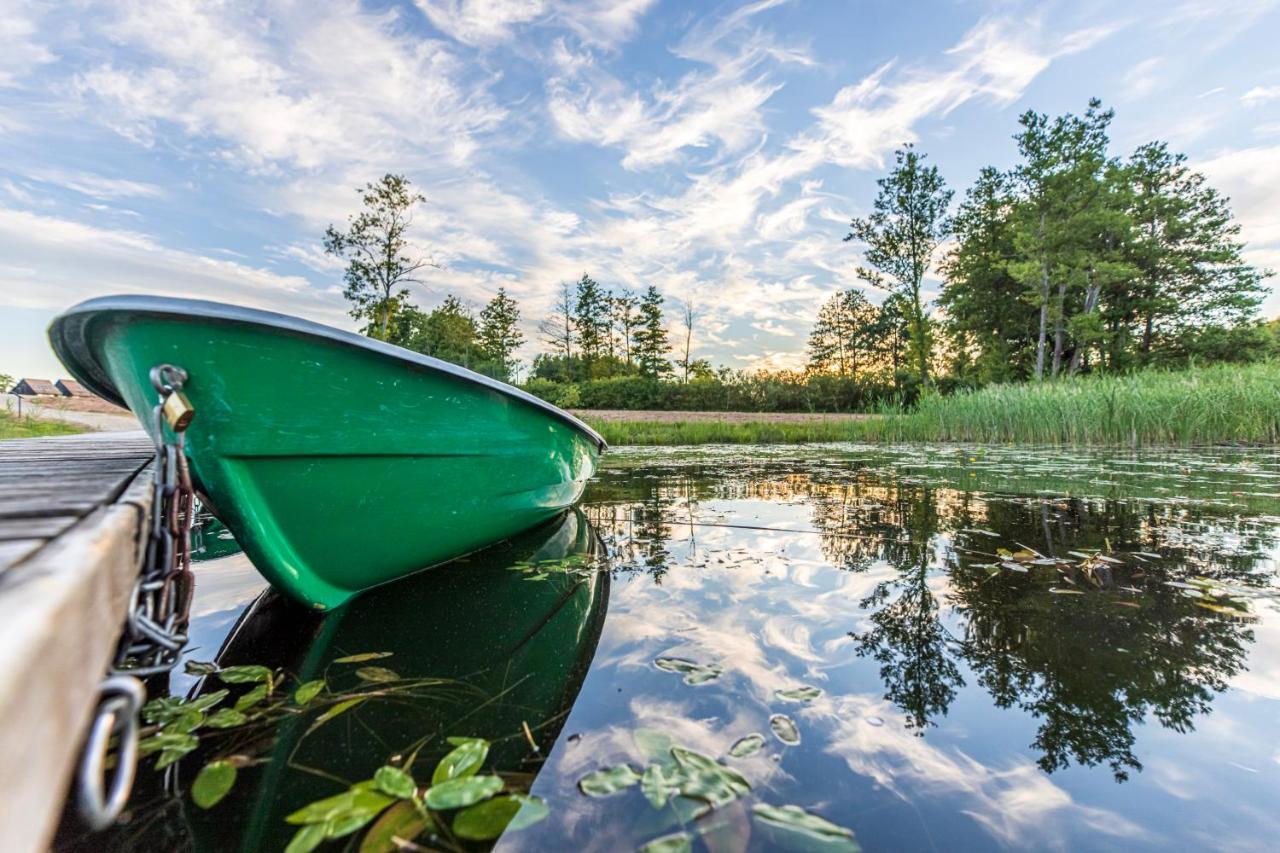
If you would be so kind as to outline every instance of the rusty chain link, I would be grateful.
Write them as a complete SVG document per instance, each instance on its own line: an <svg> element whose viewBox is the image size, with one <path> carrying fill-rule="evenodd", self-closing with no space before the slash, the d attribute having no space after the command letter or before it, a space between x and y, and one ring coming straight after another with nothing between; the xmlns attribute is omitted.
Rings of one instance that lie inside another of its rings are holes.
<svg viewBox="0 0 1280 853"><path fill-rule="evenodd" d="M188 378L186 371L169 363L152 367L149 378L159 397L151 416L156 449L150 529L143 564L134 587L129 611L108 679L104 680L77 778L76 803L82 819L94 831L109 827L123 810L131 790L138 750L138 716L145 698L144 684L138 679L169 672L178 662L186 642L194 583L190 566L192 526L195 512L194 493L185 454L185 431L195 412L181 390ZM103 776L113 738L116 761L109 784Z"/></svg>

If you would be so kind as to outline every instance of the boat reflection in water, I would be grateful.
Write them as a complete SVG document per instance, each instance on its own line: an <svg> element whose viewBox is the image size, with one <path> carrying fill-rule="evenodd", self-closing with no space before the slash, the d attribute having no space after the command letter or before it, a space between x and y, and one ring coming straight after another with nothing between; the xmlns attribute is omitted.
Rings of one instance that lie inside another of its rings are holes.
<svg viewBox="0 0 1280 853"><path fill-rule="evenodd" d="M217 657L218 665L262 664L295 677L282 690L323 678L332 692L359 690L373 694L358 706L315 729L317 712L302 713L234 748L261 761L242 772L232 792L214 808L204 812L183 801L194 775L206 761L229 752L225 738L184 758L164 787L176 792L147 835L163 849L283 850L298 827L285 822L286 816L310 802L344 791L348 784L369 778L390 759L421 749L414 775L428 779L437 759L450 749L448 736L481 737L493 742L484 772L498 771L510 782L531 782L558 736L588 670L604 622L609 586L608 571L547 571L535 582L510 566L523 563L588 565L602 556L598 538L581 514L572 510L554 522L451 565L375 589L326 617L309 612L269 590L256 600L237 624ZM378 694L378 685L362 682L356 671L370 665L393 671L400 684L422 680L420 686ZM369 653L391 653L370 663L334 663L338 659ZM149 842L130 832L125 846L139 850ZM210 676L198 691L204 694L224 687Z"/></svg>

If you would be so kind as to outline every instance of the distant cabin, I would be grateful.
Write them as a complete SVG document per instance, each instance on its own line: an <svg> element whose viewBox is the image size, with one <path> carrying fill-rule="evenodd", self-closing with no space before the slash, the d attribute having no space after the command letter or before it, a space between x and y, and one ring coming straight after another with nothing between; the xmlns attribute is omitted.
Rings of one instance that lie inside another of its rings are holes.
<svg viewBox="0 0 1280 853"><path fill-rule="evenodd" d="M93 397L95 395L78 382L71 379L60 379L55 384L56 389L63 395L69 397Z"/></svg>
<svg viewBox="0 0 1280 853"><path fill-rule="evenodd" d="M59 391L52 382L42 379L24 379L18 381L9 393L26 396L60 395Z"/></svg>

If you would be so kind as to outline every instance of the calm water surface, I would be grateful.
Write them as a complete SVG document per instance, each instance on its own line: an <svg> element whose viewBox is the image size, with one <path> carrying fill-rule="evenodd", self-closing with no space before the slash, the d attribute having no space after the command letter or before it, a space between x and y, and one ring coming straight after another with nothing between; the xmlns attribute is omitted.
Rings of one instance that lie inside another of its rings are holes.
<svg viewBox="0 0 1280 853"><path fill-rule="evenodd" d="M546 820L500 839L501 850L631 849L684 828L698 850L826 849L821 840L752 818L755 804L796 805L851 831L863 850L1117 849L1275 849L1280 825L1280 454L1220 451L1136 457L969 447L865 448L843 445L812 448L614 450L576 513L512 543L367 595L323 620L266 597L254 572L213 524L203 531L208 559L200 567L193 659L278 666L300 682L323 677L334 691L359 683L335 658L375 650L402 679L434 679L361 705L318 729L306 713L239 743L210 743L166 771L143 778L129 825L84 847L220 850L282 849L294 830L283 817L417 747L438 758L451 734L494 740L490 765L526 782L550 807ZM669 761L672 745L695 750L736 769L751 793L698 818L691 800L653 808L637 785L605 798L583 795L578 780L601 768ZM205 760L231 752L253 757L228 798L208 812L194 807L183 791ZM758 753L732 758L730 747L752 733L764 738ZM212 690L187 675L174 677L173 692Z"/></svg>

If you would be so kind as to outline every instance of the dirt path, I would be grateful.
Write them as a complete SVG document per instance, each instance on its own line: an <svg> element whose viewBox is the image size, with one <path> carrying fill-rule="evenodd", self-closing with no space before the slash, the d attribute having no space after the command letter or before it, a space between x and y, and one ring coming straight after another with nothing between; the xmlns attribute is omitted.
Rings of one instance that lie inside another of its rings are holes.
<svg viewBox="0 0 1280 853"><path fill-rule="evenodd" d="M97 398L83 398L33 397L22 400L22 411L24 415L51 420L57 420L82 425L98 431L126 431L140 429L139 421L129 411ZM10 412L17 413L17 401L10 395L5 396L5 406Z"/></svg>
<svg viewBox="0 0 1280 853"><path fill-rule="evenodd" d="M622 422L666 422L799 423L856 421L878 417L871 414L843 413L777 413L686 411L639 410L578 410L571 410L575 416L596 420Z"/></svg>

